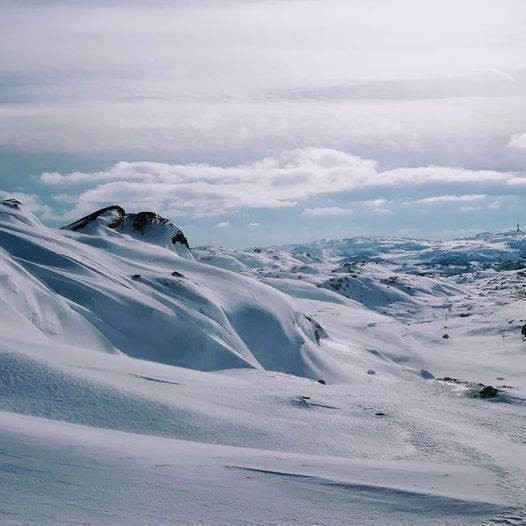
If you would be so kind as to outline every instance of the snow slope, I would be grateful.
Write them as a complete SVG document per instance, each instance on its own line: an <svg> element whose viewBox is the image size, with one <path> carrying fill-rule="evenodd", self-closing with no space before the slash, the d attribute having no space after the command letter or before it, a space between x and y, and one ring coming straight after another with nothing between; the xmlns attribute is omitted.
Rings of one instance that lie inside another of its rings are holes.
<svg viewBox="0 0 526 526"><path fill-rule="evenodd" d="M99 224L90 235L67 231L51 231L42 226L15 220L10 208L8 213L0 210L0 220L6 215L10 221L0 223L0 243L5 251L5 303L19 306L17 313L23 320L42 330L57 342L74 343L100 350L112 349L131 356L204 370L244 367L268 368L310 377L316 376L319 347L314 335L314 325L298 311L286 296L269 287L244 277L193 262L191 258L157 245L159 234L156 224L154 234L146 233L145 242L139 242L125 233L107 234L107 227ZM86 345L80 334L87 326L90 338ZM68 326L73 323L73 336L69 335Z"/></svg>
<svg viewBox="0 0 526 526"><path fill-rule="evenodd" d="M526 524L526 369L523 337L525 274L520 268L523 236L501 234L443 243L394 239L326 241L308 245L239 250L209 247L190 250L183 233L174 224L154 214L128 214L116 206L95 213L59 231L48 229L18 202L0 204L0 502L1 524L244 524L447 525ZM497 387L496 397L484 398L480 393L485 384ZM436 254L450 256L447 266Z"/></svg>

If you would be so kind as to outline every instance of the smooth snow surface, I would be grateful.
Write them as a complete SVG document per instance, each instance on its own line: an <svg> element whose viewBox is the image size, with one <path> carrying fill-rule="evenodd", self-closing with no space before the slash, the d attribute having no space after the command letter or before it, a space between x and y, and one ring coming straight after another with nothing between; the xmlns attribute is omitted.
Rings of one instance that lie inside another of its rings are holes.
<svg viewBox="0 0 526 526"><path fill-rule="evenodd" d="M526 344L520 331L526 322L526 237L521 234L485 234L472 239L443 242L364 238L244 251L219 248L173 250L165 241L176 226L158 222L138 235L114 206L77 230L49 230L21 205L13 201L0 204L0 524L181 525L465 525L526 524ZM480 396L487 384L499 388L494 397Z"/></svg>

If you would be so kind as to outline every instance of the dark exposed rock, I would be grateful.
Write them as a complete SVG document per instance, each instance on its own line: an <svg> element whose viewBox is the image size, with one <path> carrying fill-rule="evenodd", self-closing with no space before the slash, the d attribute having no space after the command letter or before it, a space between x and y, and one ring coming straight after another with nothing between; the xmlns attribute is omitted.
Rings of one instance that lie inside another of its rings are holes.
<svg viewBox="0 0 526 526"><path fill-rule="evenodd" d="M171 223L171 221L153 212L141 212L134 214L133 213L125 215L126 219L131 222L132 227L139 233L143 234L147 231L149 227L160 225L167 225ZM187 240L182 231L173 225L177 230L174 236L171 237L171 241L174 245L179 242L188 248L190 248Z"/></svg>
<svg viewBox="0 0 526 526"><path fill-rule="evenodd" d="M175 277L185 278L185 276L183 274L176 271L174 271L170 274Z"/></svg>
<svg viewBox="0 0 526 526"><path fill-rule="evenodd" d="M156 224L167 224L169 220L158 215L158 214L151 212L140 212L135 214L127 214L127 217L130 219L135 230L144 233L147 227Z"/></svg>
<svg viewBox="0 0 526 526"><path fill-rule="evenodd" d="M141 275L139 274L133 274L131 277L132 280L139 280L141 277Z"/></svg>
<svg viewBox="0 0 526 526"><path fill-rule="evenodd" d="M174 245L178 242L182 244L188 248L189 249L190 248L187 240L182 231L179 231L176 235L171 238L172 244L174 244Z"/></svg>
<svg viewBox="0 0 526 526"><path fill-rule="evenodd" d="M375 413L376 416L380 416L382 417L387 415L383 412L379 411Z"/></svg>
<svg viewBox="0 0 526 526"><path fill-rule="evenodd" d="M22 204L21 202L16 199L12 198L7 198L9 199L2 200L1 203L2 204L11 208L19 208Z"/></svg>
<svg viewBox="0 0 526 526"><path fill-rule="evenodd" d="M524 325L523 325L521 329L521 333L524 338L526 338L526 324Z"/></svg>
<svg viewBox="0 0 526 526"><path fill-rule="evenodd" d="M467 386L470 390L469 394L473 397L477 397L485 399L494 398L501 392L501 389L494 387L490 385L486 385L482 383L477 383L464 381L446 376L442 378L438 378L435 380L451 383ZM510 386L500 386L507 388Z"/></svg>
<svg viewBox="0 0 526 526"><path fill-rule="evenodd" d="M442 338L445 339L449 339L450 337L447 333L443 335Z"/></svg>
<svg viewBox="0 0 526 526"><path fill-rule="evenodd" d="M328 336L327 332L325 330L321 325L321 324L308 315L305 315L305 318L313 325L316 342L319 344L321 338L327 338Z"/></svg>
<svg viewBox="0 0 526 526"><path fill-rule="evenodd" d="M112 229L121 230L130 228L139 234L145 235L150 227L161 225L173 226L174 234L171 238L172 244L180 243L189 249L190 248L187 240L182 231L169 220L153 212L145 211L137 213L126 213L124 209L117 205L112 205L96 211L66 226L61 229L76 231L82 230L95 221L101 216L110 212L114 212L109 217L109 221L105 226Z"/></svg>
<svg viewBox="0 0 526 526"><path fill-rule="evenodd" d="M122 222L124 218L125 214L125 210L121 207L117 205L113 205L101 209L94 212L72 223L60 228L67 230L77 231L82 229L102 215L108 212L112 211L116 212L115 218L112 222L107 225L110 228L117 228Z"/></svg>
<svg viewBox="0 0 526 526"><path fill-rule="evenodd" d="M499 389L492 386L484 386L479 392L479 396L482 398L493 398L498 395L499 391Z"/></svg>
<svg viewBox="0 0 526 526"><path fill-rule="evenodd" d="M323 385L326 385L326 381L322 379L318 379L317 382Z"/></svg>

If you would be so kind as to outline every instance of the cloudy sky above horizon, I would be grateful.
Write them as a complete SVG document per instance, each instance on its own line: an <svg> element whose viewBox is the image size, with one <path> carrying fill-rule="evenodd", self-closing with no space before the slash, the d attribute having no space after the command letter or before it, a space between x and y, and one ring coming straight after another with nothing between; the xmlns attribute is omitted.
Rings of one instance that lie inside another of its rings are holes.
<svg viewBox="0 0 526 526"><path fill-rule="evenodd" d="M513 227L517 215L526 216L526 3L522 0L255 0L134 1L0 0L0 196L14 195L25 202L50 226L62 225L105 205L117 203L131 211L154 210L178 222L192 242L244 246L368 234L444 238Z"/></svg>

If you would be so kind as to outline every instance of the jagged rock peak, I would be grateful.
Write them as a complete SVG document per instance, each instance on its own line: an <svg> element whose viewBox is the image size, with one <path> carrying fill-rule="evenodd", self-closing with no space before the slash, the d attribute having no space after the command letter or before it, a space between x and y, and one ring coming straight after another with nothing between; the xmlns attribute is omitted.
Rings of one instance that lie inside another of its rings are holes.
<svg viewBox="0 0 526 526"><path fill-rule="evenodd" d="M172 221L153 212L147 211L135 213L127 213L120 205L112 205L96 211L62 228L68 230L89 234L105 234L108 230L129 235L137 239L170 248L180 246L189 251L189 244L184 234Z"/></svg>
<svg viewBox="0 0 526 526"><path fill-rule="evenodd" d="M18 209L22 204L20 201L14 198L8 198L3 200L2 199L1 204L2 204L9 207L9 208L13 208Z"/></svg>
<svg viewBox="0 0 526 526"><path fill-rule="evenodd" d="M95 223L112 228L117 228L122 222L126 214L124 209L117 205L113 205L103 208L85 216L78 220L60 228L65 230L82 231L91 225L91 226Z"/></svg>

